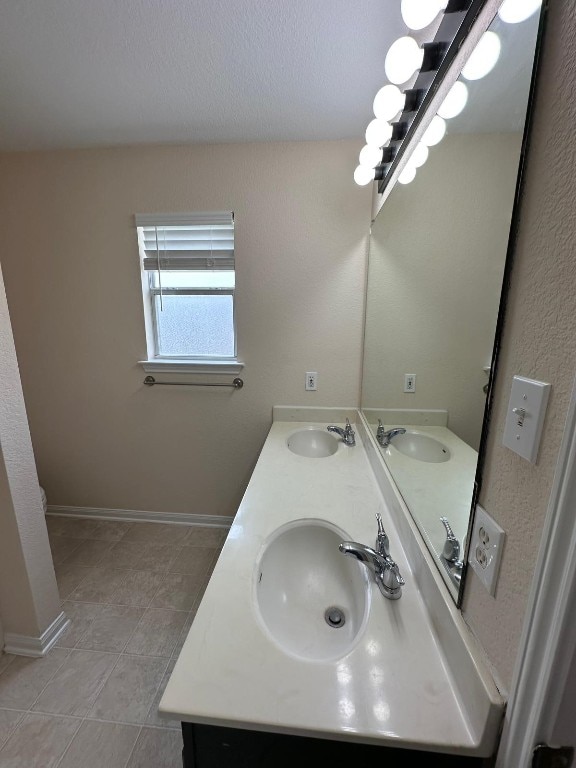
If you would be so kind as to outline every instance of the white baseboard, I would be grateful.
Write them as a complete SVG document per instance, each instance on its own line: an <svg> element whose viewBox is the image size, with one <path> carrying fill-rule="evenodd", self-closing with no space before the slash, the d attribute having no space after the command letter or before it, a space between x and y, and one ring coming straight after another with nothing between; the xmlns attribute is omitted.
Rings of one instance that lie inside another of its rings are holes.
<svg viewBox="0 0 576 768"><path fill-rule="evenodd" d="M128 522L150 522L191 525L196 526L229 528L232 524L234 517L213 515L205 515L182 513L170 513L134 510L112 509L79 507L48 505L46 514L54 516L84 518Z"/></svg>
<svg viewBox="0 0 576 768"><path fill-rule="evenodd" d="M44 657L56 643L62 634L70 624L70 620L66 617L64 613L61 613L44 632L39 637L33 636L29 636L6 632L4 636L5 643L4 652L11 654L30 657Z"/></svg>

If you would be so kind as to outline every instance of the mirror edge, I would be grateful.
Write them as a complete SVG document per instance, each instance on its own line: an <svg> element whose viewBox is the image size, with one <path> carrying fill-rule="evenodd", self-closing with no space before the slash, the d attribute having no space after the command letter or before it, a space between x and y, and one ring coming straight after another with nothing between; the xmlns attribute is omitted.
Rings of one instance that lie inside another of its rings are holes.
<svg viewBox="0 0 576 768"><path fill-rule="evenodd" d="M512 211L497 318L484 414L478 456L464 556L464 569L456 600L456 607L461 609L468 569L468 560L476 507L482 488L482 482L494 395L494 387L496 379L512 272L517 242L528 155L534 120L534 107L537 96L540 77L540 64L544 41L549 0L543 0L541 7L527 105Z"/></svg>

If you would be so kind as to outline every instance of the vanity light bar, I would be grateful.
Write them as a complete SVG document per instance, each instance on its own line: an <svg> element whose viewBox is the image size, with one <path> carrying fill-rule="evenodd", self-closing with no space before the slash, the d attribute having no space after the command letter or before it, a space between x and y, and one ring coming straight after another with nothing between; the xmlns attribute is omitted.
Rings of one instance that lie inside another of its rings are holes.
<svg viewBox="0 0 576 768"><path fill-rule="evenodd" d="M384 86L376 95L373 106L375 117L366 131L366 144L359 165L354 174L355 181L362 186L370 182L370 168L375 168L374 179L383 181L401 150L403 142L409 132L445 58L464 16L473 5L480 6L486 0L401 0L402 17L407 25L413 29L423 29L434 21L440 13L444 14L434 40L420 44L410 34L399 38L391 45L385 58L385 71L391 83ZM367 148L373 145L383 151L383 156L380 164L372 165L377 159L377 153ZM391 149L388 158L384 157L384 149ZM448 17L457 17L447 22ZM402 89L402 84L411 86Z"/></svg>
<svg viewBox="0 0 576 768"><path fill-rule="evenodd" d="M403 112L414 112L418 110L423 100L425 92L423 88L412 88L410 89L406 89L405 94L405 103Z"/></svg>

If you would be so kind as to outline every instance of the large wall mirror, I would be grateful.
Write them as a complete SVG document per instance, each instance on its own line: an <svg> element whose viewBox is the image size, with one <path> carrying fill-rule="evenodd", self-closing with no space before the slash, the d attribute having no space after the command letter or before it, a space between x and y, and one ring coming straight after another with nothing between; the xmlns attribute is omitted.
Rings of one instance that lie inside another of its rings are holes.
<svg viewBox="0 0 576 768"><path fill-rule="evenodd" d="M541 14L540 9L519 23L505 23L497 14L490 26L502 46L494 69L480 79L459 78L468 88L468 101L462 113L447 121L446 136L429 150L428 159L409 184L396 183L373 221L370 244L362 398L362 409L392 476L456 603L461 603L465 569L460 565L465 556L483 426L487 413L487 397L521 156Z"/></svg>

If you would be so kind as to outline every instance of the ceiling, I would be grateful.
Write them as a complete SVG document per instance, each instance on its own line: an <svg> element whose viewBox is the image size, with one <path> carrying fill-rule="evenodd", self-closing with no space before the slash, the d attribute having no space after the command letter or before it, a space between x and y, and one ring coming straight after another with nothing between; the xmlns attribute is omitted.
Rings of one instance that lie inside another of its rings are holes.
<svg viewBox="0 0 576 768"><path fill-rule="evenodd" d="M139 0L0 0L0 150L11 150L103 146L146 143L227 142L361 138L370 119L373 96L384 81L383 62L390 43L405 32L397 0Z"/></svg>

